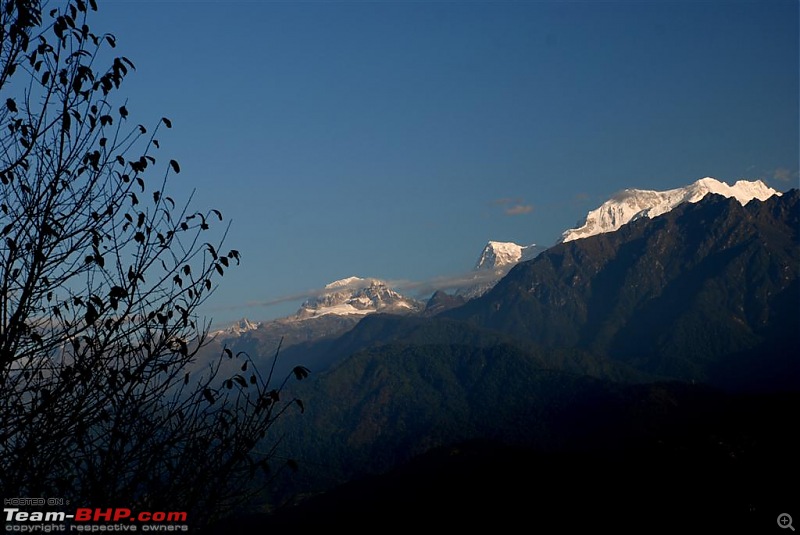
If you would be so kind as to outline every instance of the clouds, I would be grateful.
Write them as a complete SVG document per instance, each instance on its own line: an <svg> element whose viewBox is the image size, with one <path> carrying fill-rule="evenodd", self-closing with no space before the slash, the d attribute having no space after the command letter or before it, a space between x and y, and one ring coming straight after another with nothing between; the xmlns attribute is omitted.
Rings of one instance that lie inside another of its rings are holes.
<svg viewBox="0 0 800 535"><path fill-rule="evenodd" d="M510 216L516 216L526 214L532 212L534 208L532 204L526 204L524 198L501 198L493 201L492 205L500 208L505 215Z"/></svg>
<svg viewBox="0 0 800 535"><path fill-rule="evenodd" d="M533 210L533 206L531 205L516 204L505 209L505 214L511 216L520 215L524 214L529 213Z"/></svg>
<svg viewBox="0 0 800 535"><path fill-rule="evenodd" d="M780 182L788 182L794 179L798 176L797 172L793 172L787 168L779 168L774 170L772 177L773 180Z"/></svg>
<svg viewBox="0 0 800 535"><path fill-rule="evenodd" d="M283 304L302 301L316 297L322 294L323 289L314 289L302 292L286 295L270 299L255 301L251 301L244 303L237 303L229 305L223 305L211 307L210 310L215 311L230 311L254 308L258 308L271 307Z"/></svg>
<svg viewBox="0 0 800 535"><path fill-rule="evenodd" d="M511 266L507 266L506 268L494 270L473 271L452 275L435 277L421 281L400 280L396 281L389 281L388 284L397 291L403 293L412 294L419 299L427 299L431 294L437 290L454 290L496 281L504 275L509 270Z"/></svg>
<svg viewBox="0 0 800 535"><path fill-rule="evenodd" d="M761 180L770 183L779 183L785 186L791 186L790 182L796 182L800 174L798 171L787 167L779 167L775 168L769 167L764 167L760 168L755 165L750 165L740 177L743 180ZM776 185L774 187L783 187Z"/></svg>
<svg viewBox="0 0 800 535"><path fill-rule="evenodd" d="M423 300L427 299L435 290L450 290L484 284L496 281L504 275L511 266L507 266L506 269L474 271L447 276L434 277L426 280L415 281L409 280L383 280L388 287L404 295ZM382 279L368 278L364 279L354 278L340 281L322 288L318 288L263 300L259 300L214 307L211 310L224 311L240 310L258 308L269 308L288 303L297 303L322 296L337 291L357 289L368 285L372 282L378 282Z"/></svg>

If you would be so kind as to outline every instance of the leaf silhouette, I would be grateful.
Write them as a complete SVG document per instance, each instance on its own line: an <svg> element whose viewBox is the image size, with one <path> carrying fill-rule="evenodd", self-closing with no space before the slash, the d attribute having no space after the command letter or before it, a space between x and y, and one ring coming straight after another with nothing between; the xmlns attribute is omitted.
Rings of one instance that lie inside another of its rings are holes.
<svg viewBox="0 0 800 535"><path fill-rule="evenodd" d="M295 366L292 371L298 381L307 378L310 373L309 369L303 366Z"/></svg>
<svg viewBox="0 0 800 535"><path fill-rule="evenodd" d="M99 316L98 312L92 303L87 303L86 307L87 309L84 317L87 325L93 325Z"/></svg>

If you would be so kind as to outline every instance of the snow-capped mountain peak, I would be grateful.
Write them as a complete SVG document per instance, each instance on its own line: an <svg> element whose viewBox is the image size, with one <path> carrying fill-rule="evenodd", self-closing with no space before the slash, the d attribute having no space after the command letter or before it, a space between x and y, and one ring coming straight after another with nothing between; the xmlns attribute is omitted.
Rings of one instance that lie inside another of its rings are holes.
<svg viewBox="0 0 800 535"><path fill-rule="evenodd" d="M528 260L534 256L535 249L535 245L522 246L511 242L507 242L489 241L483 250L475 266L474 270L491 270L509 267L521 261Z"/></svg>
<svg viewBox="0 0 800 535"><path fill-rule="evenodd" d="M463 298L470 299L480 296L490 289L517 263L534 258L542 249L534 244L524 246L511 242L489 241L482 251L474 268L472 279L469 283L456 291L456 296Z"/></svg>
<svg viewBox="0 0 800 535"><path fill-rule="evenodd" d="M644 217L652 218L665 213L685 202L697 202L710 193L731 197L744 204L753 199L763 200L781 193L769 187L760 180L753 181L739 180L733 186L710 177L706 177L684 187L663 191L632 189L626 189L615 195L596 209L589 212L582 226L563 232L561 241L565 242L598 234L615 231L628 222Z"/></svg>
<svg viewBox="0 0 800 535"><path fill-rule="evenodd" d="M246 318L242 318L225 329L218 330L209 334L213 337L220 336L239 336L247 332L258 329L263 324L260 322L252 322Z"/></svg>
<svg viewBox="0 0 800 535"><path fill-rule="evenodd" d="M372 278L349 277L327 284L320 295L306 301L296 315L296 319L306 319L330 314L339 315L364 315L376 312L392 312L397 313L421 311L422 306L419 302L403 296L389 287L385 281Z"/></svg>

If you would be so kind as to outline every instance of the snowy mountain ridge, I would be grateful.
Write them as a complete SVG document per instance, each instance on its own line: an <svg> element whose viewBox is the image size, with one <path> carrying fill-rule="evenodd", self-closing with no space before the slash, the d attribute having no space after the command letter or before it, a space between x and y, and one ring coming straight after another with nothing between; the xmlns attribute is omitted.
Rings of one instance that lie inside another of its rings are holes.
<svg viewBox="0 0 800 535"><path fill-rule="evenodd" d="M262 322L255 322L251 321L246 318L242 318L232 325L226 328L209 333L210 338L220 336L225 337L238 336L257 329L262 325Z"/></svg>
<svg viewBox="0 0 800 535"><path fill-rule="evenodd" d="M698 202L707 194L712 193L734 198L744 205L752 199L765 200L773 195L781 195L781 193L769 187L760 180L751 181L743 180L737 181L733 186L710 177L706 177L684 187L663 191L632 189L626 189L615 195L596 209L589 212L581 226L566 230L562 235L561 241L566 242L598 234L615 231L628 222L644 217L651 218L664 214L684 202Z"/></svg>
<svg viewBox="0 0 800 535"><path fill-rule="evenodd" d="M415 300L403 296L389 287L385 281L373 278L348 277L331 283L325 286L323 293L304 302L293 319L300 320L318 317L330 314L341 315L364 315L377 312L412 313L422 309L422 304Z"/></svg>
<svg viewBox="0 0 800 535"><path fill-rule="evenodd" d="M707 176L685 187L662 191L635 189L625 189L588 213L581 226L564 231L560 241L564 242L614 231L631 221L645 217L651 218L664 214L684 202L697 202L709 193L732 197L744 204L754 199L763 200L782 193L769 187L760 180L751 181L741 180L731 185ZM303 303L296 314L272 322L299 325L309 319L322 317L358 320L366 315L378 312L401 314L412 314L424 311L425 305L419 301L402 295L390 287L389 283L380 279L351 276L329 283L314 296ZM524 246L512 242L488 241L479 256L472 271L463 277L454 293L454 301L471 299L482 295L496 284L514 265L533 258L544 249L533 244ZM241 319L229 328L211 333L225 337L238 336L268 325ZM439 295L441 301L447 294ZM311 329L311 322L304 328Z"/></svg>

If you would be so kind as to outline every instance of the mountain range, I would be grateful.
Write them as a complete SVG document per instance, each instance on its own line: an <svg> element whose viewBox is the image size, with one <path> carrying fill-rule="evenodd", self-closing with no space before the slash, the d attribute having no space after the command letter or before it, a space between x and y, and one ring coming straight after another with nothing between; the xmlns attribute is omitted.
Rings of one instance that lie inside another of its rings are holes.
<svg viewBox="0 0 800 535"><path fill-rule="evenodd" d="M522 246L509 242L489 241L482 251L473 271L473 277L465 277L463 285L451 296L442 291L435 292L426 304L416 299L405 296L390 288L388 282L374 278L364 278L353 276L329 283L316 296L305 301L294 315L276 320L272 323L283 326L287 324L319 319L329 316L352 317L353 321L343 323L353 324L368 314L377 313L409 314L424 313L430 316L432 307L438 311L444 306L450 307L485 293L517 263L533 258L541 249L534 245ZM271 330L269 322L253 322L245 317L228 327L211 333L212 337L230 339L258 329ZM309 326L316 325L317 321L307 322Z"/></svg>
<svg viewBox="0 0 800 535"><path fill-rule="evenodd" d="M568 239L549 249L490 240L479 256L473 271L475 277L452 295L439 290L424 303L400 294L380 279L351 277L328 284L317 296L307 300L294 315L265 323L242 319L229 328L212 333L213 341L203 349L200 362L204 364L227 348L250 355L263 366L270 366L279 346L281 355L275 371L282 376L299 364L321 372L359 347L350 331L366 318L378 314L430 317L441 315L495 330L548 347L574 347L597 356L626 354L631 363L648 360L647 372L704 381L707 373L719 379L724 373L714 369L715 357L743 344L756 353L765 342L748 324L748 305L766 306L762 299L749 295L733 298L717 295L705 279L716 262L723 262L724 254L701 248L693 241L706 232L701 221L690 228L656 232L650 223L652 215L662 227L681 214L685 221L702 192L722 192L711 196L732 201L726 204L730 227L745 225L743 215L761 197L774 201L782 195L759 182L738 181L733 187L706 177L686 187L662 192L627 189L588 214L584 223L573 231L594 234L583 239ZM705 339L693 349L693 355L702 355L706 364L668 357L676 350L682 353L700 319L705 322L703 329L719 329L720 336ZM761 265L746 255L764 255L764 248L753 244L725 269L751 274L747 262ZM740 274L737 288L761 287L762 280L753 281ZM633 242L620 246L617 242L650 228L657 240L645 233ZM729 314L719 314L718 298L731 302ZM708 302L705 312L686 307L687 303ZM643 358L641 348L655 345L659 350ZM774 255L764 261L787 263L786 252L779 258ZM746 372L726 371L729 382ZM624 259L638 253L636 265L626 265ZM748 357L743 353L739 359L743 371ZM685 365L683 376L674 370ZM631 306L636 306L634 317L629 317ZM791 240L782 247L791 251ZM702 259L688 257L705 253ZM654 329L658 329L658 339L653 338ZM758 373L768 374L768 366ZM598 216L613 213L614 218Z"/></svg>
<svg viewBox="0 0 800 535"><path fill-rule="evenodd" d="M259 329L266 332L285 331L284 346L315 338L314 330L322 337L341 332L353 326L364 316L371 313L418 314L432 315L432 307L438 312L480 296L487 292L517 264L533 259L546 248L532 244L523 246L512 242L489 241L480 254L471 275L464 277L461 285L451 296L440 290L427 305L417 299L402 295L390 287L388 282L375 278L350 277L330 283L314 297L307 300L294 315L269 322L254 322L244 318L224 329L210 333L222 342ZM751 181L740 180L732 186L707 176L685 187L664 191L627 189L615 195L598 208L590 211L578 227L564 231L561 243L615 231L630 222L663 214L683 203L696 203L709 193L736 199L742 206L753 199L764 200L779 193L759 180ZM279 337L261 335L274 343ZM314 319L301 327L296 323ZM298 331L304 333L301 337L293 334ZM332 328L333 323L341 329Z"/></svg>
<svg viewBox="0 0 800 535"><path fill-rule="evenodd" d="M360 525L365 506L410 527L422 521L421 512L435 509L470 508L471 518L509 527L503 520L524 517L531 527L550 527L578 508L590 516L572 526L636 531L653 517L670 533L686 525L758 531L798 498L796 491L778 492L769 473L800 474L799 441L785 423L800 403L800 329L800 192L793 190L761 200L712 193L674 206L660 214L619 210L629 222L612 231L595 224L593 236L566 240L524 261L521 249L492 245L508 271L493 287L474 300L437 291L424 306L405 301L372 279L347 279L326 289L327 297L309 301L294 318L260 325L227 341L259 358L271 357L278 342L267 348L265 334L295 337L279 358L287 368L300 363L312 369L310 380L288 386L282 396L304 400L304 413L287 412L274 426L260 448L299 462L298 472L276 478L271 493L260 498L276 511L267 518L256 516L256 525ZM488 488L502 489L507 499L472 499ZM293 329L317 323L330 325L325 336ZM533 518L521 512L530 504L538 513ZM737 182L736 191L761 189ZM723 521L696 517L710 512ZM349 314L334 314L344 306Z"/></svg>
<svg viewBox="0 0 800 535"><path fill-rule="evenodd" d="M561 244L542 253L535 261L518 265L486 295L443 315L506 333L548 347L574 347L634 365L638 369L675 379L717 383L734 380L736 374L753 385L757 377L771 383L785 379L788 385L796 384L797 374L782 375L798 336L789 320L797 317L798 295L797 196L795 192L744 205L718 195L709 195L700 203L686 203L655 219L636 220L614 232Z"/></svg>

